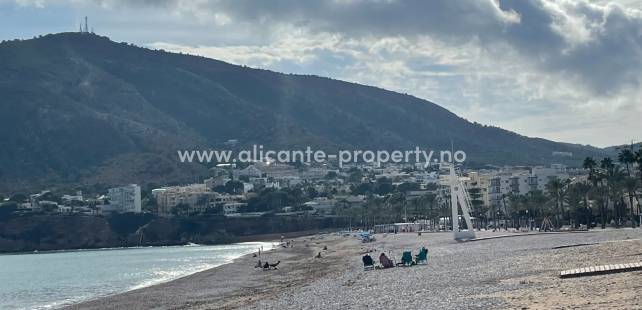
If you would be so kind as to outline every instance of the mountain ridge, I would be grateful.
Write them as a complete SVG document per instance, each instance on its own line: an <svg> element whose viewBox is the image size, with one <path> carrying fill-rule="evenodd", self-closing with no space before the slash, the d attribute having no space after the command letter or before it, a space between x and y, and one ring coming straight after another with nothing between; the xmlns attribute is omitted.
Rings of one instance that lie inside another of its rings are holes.
<svg viewBox="0 0 642 310"><path fill-rule="evenodd" d="M470 163L507 164L545 164L556 162L578 165L584 156L600 156L604 151L598 148L523 136L500 128L472 123L427 100L374 87L317 76L288 74L239 66L208 58L137 47L130 44L112 42L109 38L92 34L59 33L28 40L13 40L0 43L0 93L6 99L0 100L0 108L5 112L0 118L0 149L5 150L0 156L0 190L64 183L89 185L134 182L179 182L197 179L207 174L206 167L177 163L176 149L221 147L221 142L237 138L243 147L258 143L273 148L299 148L305 146L327 150L350 149L410 149L416 146L449 150L452 144L467 152ZM574 153L572 158L554 157L553 151ZM150 173L150 162L159 164Z"/></svg>

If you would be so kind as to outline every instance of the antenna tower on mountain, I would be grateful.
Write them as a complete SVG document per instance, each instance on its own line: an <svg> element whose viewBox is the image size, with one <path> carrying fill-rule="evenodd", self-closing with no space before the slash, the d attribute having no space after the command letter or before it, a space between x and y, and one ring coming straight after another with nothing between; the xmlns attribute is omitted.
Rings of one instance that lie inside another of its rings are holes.
<svg viewBox="0 0 642 310"><path fill-rule="evenodd" d="M84 20L84 24L83 22L80 23L79 32L82 33L89 33L88 18L89 17L85 16ZM93 33L93 26L92 29L91 33Z"/></svg>

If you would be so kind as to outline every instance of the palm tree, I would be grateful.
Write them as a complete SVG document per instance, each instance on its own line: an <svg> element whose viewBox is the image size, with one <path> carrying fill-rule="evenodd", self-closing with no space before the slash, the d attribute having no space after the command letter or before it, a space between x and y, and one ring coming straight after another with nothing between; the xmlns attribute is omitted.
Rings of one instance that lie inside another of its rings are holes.
<svg viewBox="0 0 642 310"><path fill-rule="evenodd" d="M622 149L618 155L618 161L621 163L625 164L626 169L629 176L631 176L631 171L630 173L629 165L635 162L636 161L635 154L629 149Z"/></svg>
<svg viewBox="0 0 642 310"><path fill-rule="evenodd" d="M585 208L586 212L586 216L587 230L590 229L590 215L593 214L588 201L588 197L591 192L593 188L592 187L589 183L577 183L576 186L578 191L581 193L583 202L583 207Z"/></svg>
<svg viewBox="0 0 642 310"><path fill-rule="evenodd" d="M436 196L435 194L429 193L414 199L413 201L415 205L415 217L420 217L430 221L430 227L432 228L434 227L433 222L433 212Z"/></svg>
<svg viewBox="0 0 642 310"><path fill-rule="evenodd" d="M609 171L613 169L615 165L613 163L612 159L609 157L604 157L600 162L600 167L608 172Z"/></svg>
<svg viewBox="0 0 642 310"><path fill-rule="evenodd" d="M636 152L634 157L637 164L638 169L641 182L642 182L642 148L641 148ZM638 213L641 214L642 214L642 207L640 203L640 199L638 199Z"/></svg>
<svg viewBox="0 0 642 310"><path fill-rule="evenodd" d="M516 194L512 194L512 193L508 195L510 210L508 213L513 220L517 219L519 224L519 216L521 212L524 208L524 198L522 195Z"/></svg>
<svg viewBox="0 0 642 310"><path fill-rule="evenodd" d="M636 224L634 213L633 199L634 197L639 201L636 193L639 185L637 178L627 177L623 180L623 184L626 189L627 193L628 193L630 210L630 215L632 226L632 228L635 228Z"/></svg>
<svg viewBox="0 0 642 310"><path fill-rule="evenodd" d="M640 176L642 182L642 148L635 152L635 154L634 159L635 157L635 162L637 163Z"/></svg>
<svg viewBox="0 0 642 310"><path fill-rule="evenodd" d="M607 209L609 204L610 192L608 182L609 184L609 178L612 178L613 170L614 165L609 157L605 157L600 162L600 167L602 170L597 178L600 182L600 191L599 189L600 197L600 211L601 215L602 229L605 229L607 218Z"/></svg>
<svg viewBox="0 0 642 310"><path fill-rule="evenodd" d="M536 190L538 191L532 191L528 193L527 198L528 198L529 212L533 217L541 219L543 218L545 211L545 206L548 200L546 196L542 191Z"/></svg>
<svg viewBox="0 0 642 310"><path fill-rule="evenodd" d="M589 170L589 180L591 180L592 181L594 186L597 186L597 181L595 178L595 168L597 167L597 163L595 161L592 157L587 157L584 159L583 166L584 168Z"/></svg>
<svg viewBox="0 0 642 310"><path fill-rule="evenodd" d="M624 201L623 197L625 188L623 182L623 178L622 174L615 174L607 179L608 185L608 192L611 200L614 204L615 215L617 219L616 224L619 228L620 224L620 220L623 215Z"/></svg>
<svg viewBox="0 0 642 310"><path fill-rule="evenodd" d="M632 178L630 167L630 164L636 163L636 155L629 149L623 149L618 155L619 162L625 164L626 169L627 173L627 180L625 180L625 187L626 187L629 200L630 212L632 226L634 229L635 225L633 207L633 201L634 195L637 199L636 188L637 190L637 180Z"/></svg>
<svg viewBox="0 0 642 310"><path fill-rule="evenodd" d="M554 178L545 185L546 188L550 197L555 200L555 212L556 224L558 228L561 226L560 218L563 214L563 208L565 197L566 199L567 188L570 183L570 180L563 181L556 178Z"/></svg>
<svg viewBox="0 0 642 310"><path fill-rule="evenodd" d="M619 209L623 207L623 203L624 191L625 188L624 183L624 175L621 170L620 167L615 165L610 158L606 157L601 162L601 167L605 172L604 180L606 181L606 190L604 193L607 195L606 200L607 207L608 205L608 199L610 198L614 205L614 210L616 214L616 217L620 217L622 215Z"/></svg>

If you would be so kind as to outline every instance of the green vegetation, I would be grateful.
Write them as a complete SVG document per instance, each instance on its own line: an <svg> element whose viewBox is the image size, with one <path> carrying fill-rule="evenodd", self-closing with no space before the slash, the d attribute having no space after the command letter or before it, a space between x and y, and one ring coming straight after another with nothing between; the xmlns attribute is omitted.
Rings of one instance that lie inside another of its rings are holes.
<svg viewBox="0 0 642 310"><path fill-rule="evenodd" d="M581 181L577 181L552 179L546 186L547 192L546 196L539 192L532 192L525 196L513 195L508 196L512 212L509 216L514 220L527 216L540 224L544 217L554 218L555 225L559 227L564 223L572 223L576 229L581 224L599 223L601 229L610 224L616 227L621 227L628 222L633 227L639 224L640 205L639 196L641 182L632 172L631 168L635 162L638 166L642 164L642 150L635 153L625 149L621 151L618 157L619 164L615 164L611 158L606 157L598 162L591 157L584 158L583 167L589 171L588 179ZM628 206L624 201L628 199Z"/></svg>
<svg viewBox="0 0 642 310"><path fill-rule="evenodd" d="M485 205L479 188L470 189L469 193L473 209L471 213L476 219L476 227L491 227L498 223L512 227L539 227L548 218L556 228L566 225L577 228L581 225L592 227L597 224L604 229L607 225L622 227L628 224L635 227L639 222L642 177L636 176L634 168L642 166L642 149L635 152L625 149L618 155L618 164L607 156L599 161L587 156L582 165L588 172L588 178L552 179L545 185L546 193L536 190L524 195L514 194L503 195L499 206L490 207ZM388 185L388 180L382 178L374 182L357 182L352 185L352 194L368 195L365 205L358 207L352 207L345 201L338 201L335 214L349 219L354 226L369 227L376 224L425 219L435 223L441 218L448 218L450 214L450 205L448 201L438 201L437 196L432 194L415 197L408 196L408 191L417 189L413 183L403 183L396 186ZM349 175L360 175L351 179L361 179L361 172L352 170ZM642 170L637 172L642 175Z"/></svg>
<svg viewBox="0 0 642 310"><path fill-rule="evenodd" d="M161 184L188 182L207 175L207 165L177 164L176 149L227 148L223 143L229 139L239 139L239 147L260 143L271 148L303 148L308 145L317 149L411 149L418 146L439 150L450 149L452 141L457 149L467 151L468 163L513 164L545 164L553 161L577 165L584 156L602 156L603 152L595 148L526 137L498 128L472 123L429 101L372 87L312 76L290 75L232 65L212 59L150 50L112 41L105 37L74 33L61 33L24 41L16 40L0 43L0 110L0 191L43 188L53 184L108 185L155 182ZM552 157L552 151L573 152L572 158Z"/></svg>

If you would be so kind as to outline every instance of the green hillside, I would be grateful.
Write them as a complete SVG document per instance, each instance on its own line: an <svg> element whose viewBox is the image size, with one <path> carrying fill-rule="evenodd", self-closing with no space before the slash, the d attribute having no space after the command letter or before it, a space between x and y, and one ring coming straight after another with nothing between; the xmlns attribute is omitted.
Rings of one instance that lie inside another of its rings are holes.
<svg viewBox="0 0 642 310"><path fill-rule="evenodd" d="M450 150L451 138L456 148L466 151L469 162L496 164L545 164L553 162L577 164L587 155L599 156L602 151L595 148L526 137L498 128L472 123L429 101L373 87L313 76L291 75L233 65L208 58L156 51L111 41L107 38L91 34L61 33L23 41L6 41L0 45L0 190L38 186L55 183L116 183L150 181L161 182L192 180L203 174L203 167L180 165L175 158L176 148L220 146L227 139L238 139L243 145L260 144L276 148L311 146L326 149L409 149L417 146ZM572 158L553 157L552 151L573 152Z"/></svg>

